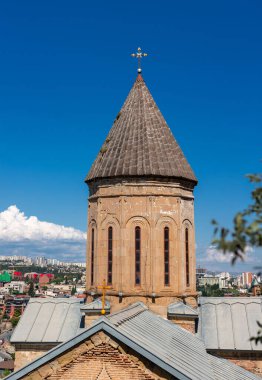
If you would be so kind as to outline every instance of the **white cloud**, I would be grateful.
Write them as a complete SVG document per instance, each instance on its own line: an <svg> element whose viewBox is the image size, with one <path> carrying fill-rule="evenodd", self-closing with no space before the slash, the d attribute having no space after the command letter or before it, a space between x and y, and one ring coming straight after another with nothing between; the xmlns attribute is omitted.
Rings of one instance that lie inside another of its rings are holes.
<svg viewBox="0 0 262 380"><path fill-rule="evenodd" d="M231 263L234 256L234 254L228 252L224 253L220 250L218 250L214 245L213 247L212 245L207 248L206 255L207 255L206 260L208 262L228 263ZM244 260L245 262L249 262L252 261L252 256L250 255L253 251L252 247L247 247L245 251Z"/></svg>
<svg viewBox="0 0 262 380"><path fill-rule="evenodd" d="M61 240L79 242L86 239L86 234L83 232L72 227L65 227L65 226L38 220L39 219L35 216L26 217L14 204L6 210L0 213L0 240L7 242L19 242L27 240L34 241L54 241Z"/></svg>
<svg viewBox="0 0 262 380"><path fill-rule="evenodd" d="M65 261L85 261L86 237L85 233L72 227L68 227L38 220L37 216L32 216L28 217L15 206L10 206L8 209L0 213L0 255L22 255L34 257L35 256L43 256L51 258L56 258Z"/></svg>

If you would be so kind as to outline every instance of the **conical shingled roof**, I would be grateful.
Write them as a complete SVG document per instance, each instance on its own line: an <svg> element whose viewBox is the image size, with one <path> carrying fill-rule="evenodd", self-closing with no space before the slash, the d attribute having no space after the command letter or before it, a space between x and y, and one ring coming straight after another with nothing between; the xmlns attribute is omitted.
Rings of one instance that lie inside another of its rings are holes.
<svg viewBox="0 0 262 380"><path fill-rule="evenodd" d="M183 153L155 102L144 81L141 75L139 74L121 110L117 116L111 129L86 179L86 183L95 179L128 176L172 177L190 180L196 183L197 180L192 170Z"/></svg>

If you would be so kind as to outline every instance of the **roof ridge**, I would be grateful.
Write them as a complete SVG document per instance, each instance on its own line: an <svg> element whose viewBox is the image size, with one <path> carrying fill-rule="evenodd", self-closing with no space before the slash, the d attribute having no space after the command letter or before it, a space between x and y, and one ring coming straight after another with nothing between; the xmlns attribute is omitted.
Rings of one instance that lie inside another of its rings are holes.
<svg viewBox="0 0 262 380"><path fill-rule="evenodd" d="M145 305L141 302L137 302L131 305L130 305L124 309L122 309L114 313L107 315L107 319L116 326L118 326L122 324L126 321L131 319L144 312L148 310L147 306Z"/></svg>

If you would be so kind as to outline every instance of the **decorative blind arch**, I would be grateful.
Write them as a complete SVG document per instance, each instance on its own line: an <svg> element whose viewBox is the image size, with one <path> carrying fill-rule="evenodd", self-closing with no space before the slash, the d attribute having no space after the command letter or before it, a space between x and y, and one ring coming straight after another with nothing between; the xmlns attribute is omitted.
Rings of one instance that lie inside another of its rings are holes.
<svg viewBox="0 0 262 380"><path fill-rule="evenodd" d="M141 228L138 226L136 226L135 229L135 285L140 285L141 283Z"/></svg>
<svg viewBox="0 0 262 380"><path fill-rule="evenodd" d="M186 227L185 232L185 255L186 273L186 286L189 287L190 285L190 281L189 264L189 231L188 227Z"/></svg>
<svg viewBox="0 0 262 380"><path fill-rule="evenodd" d="M107 281L108 285L112 285L113 269L113 229L111 225L108 229L108 268Z"/></svg>
<svg viewBox="0 0 262 380"><path fill-rule="evenodd" d="M91 233L91 285L95 284L94 283L94 259L95 243L95 232L94 228L92 228Z"/></svg>
<svg viewBox="0 0 262 380"><path fill-rule="evenodd" d="M169 286L170 281L169 264L169 227L165 227L164 230L164 284L165 286Z"/></svg>

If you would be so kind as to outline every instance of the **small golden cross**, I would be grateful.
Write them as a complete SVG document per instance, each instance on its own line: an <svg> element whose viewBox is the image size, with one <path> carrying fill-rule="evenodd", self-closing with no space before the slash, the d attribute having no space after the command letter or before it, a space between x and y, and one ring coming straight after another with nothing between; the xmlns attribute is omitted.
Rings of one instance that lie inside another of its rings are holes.
<svg viewBox="0 0 262 380"><path fill-rule="evenodd" d="M102 290L102 307L101 314L104 315L106 313L105 308L105 300L106 290L111 289L111 287L110 286L106 286L106 281L104 278L103 283L103 285L102 286L98 286L97 288Z"/></svg>
<svg viewBox="0 0 262 380"><path fill-rule="evenodd" d="M143 53L141 48L139 47L138 46L137 52L130 55L133 57L137 58L138 60L138 73L141 73L142 72L141 65L141 61L142 57L145 57L149 55L147 53Z"/></svg>

